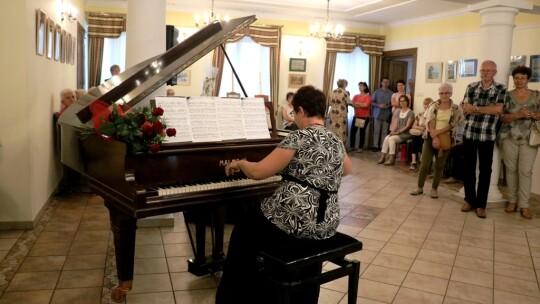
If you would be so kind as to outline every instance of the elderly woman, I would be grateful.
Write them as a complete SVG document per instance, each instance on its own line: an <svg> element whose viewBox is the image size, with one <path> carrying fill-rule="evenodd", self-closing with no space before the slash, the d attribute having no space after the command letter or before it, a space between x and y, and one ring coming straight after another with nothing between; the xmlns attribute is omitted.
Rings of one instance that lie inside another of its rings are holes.
<svg viewBox="0 0 540 304"><path fill-rule="evenodd" d="M271 196L265 199L240 221L235 226L231 236L222 278L216 296L216 303L277 303L276 299L272 299L272 292L267 290L268 286L261 281L260 274L254 262L258 251L268 247L281 248L290 252L308 247L318 247L321 241L334 235L340 220L338 194L342 176L351 172L352 166L343 144L337 136L324 127L324 118L326 107L326 99L324 94L312 86L301 87L294 95L292 102L295 113L294 119L300 129L290 132L274 151L259 162L252 162L245 160L232 161L225 167L226 175L234 175L241 170L247 177L257 180L267 178L281 173L283 180ZM312 286L291 297L290 303L318 303L319 286ZM307 271L316 275L322 271L322 263Z"/></svg>
<svg viewBox="0 0 540 304"><path fill-rule="evenodd" d="M531 219L532 215L529 207L529 203L531 188L531 180L532 172L537 154L538 147L533 147L528 144L531 125L535 120L540 120L540 91L528 89L528 85L532 72L530 68L523 66L519 66L512 71L512 75L515 89L508 92L505 99L505 112L499 117L503 123L500 131L498 140L501 148L503 160L506 167L506 174L508 185L508 189L509 203L505 210L509 213L515 212L518 207L522 216L526 219Z"/></svg>
<svg viewBox="0 0 540 304"><path fill-rule="evenodd" d="M395 111L400 112L393 116L393 120L397 120L391 124L395 126L391 131L384 139L381 156L377 163L378 164L393 165L395 161L396 145L401 142L405 142L413 136L409 132L414 122L415 116L413 111L409 108L410 104L410 98L406 95L401 95L399 98L400 107ZM386 154L389 154L389 159L385 162Z"/></svg>
<svg viewBox="0 0 540 304"><path fill-rule="evenodd" d="M441 142L439 136L449 132L454 133L457 126L463 124L463 113L461 107L453 103L451 98L453 91L452 85L448 83L442 83L439 88L439 99L428 108L426 114L426 124L427 128L424 134L424 141L421 158L421 164L417 184L417 189L410 193L412 195L418 195L423 194L423 187L430 168L433 157L437 155L435 163L431 194L431 198L438 198L438 189L448 154L450 150L439 151Z"/></svg>
<svg viewBox="0 0 540 304"><path fill-rule="evenodd" d="M433 101L433 99L428 97L424 99L423 104L423 108L424 110L416 115L414 123L410 131L412 137L411 158L412 156L411 164L409 170L413 171L417 171L417 162L418 154L421 152L424 140L423 135L426 128L425 123L425 112L428 108L428 107Z"/></svg>
<svg viewBox="0 0 540 304"><path fill-rule="evenodd" d="M338 88L329 94L328 99L329 100L330 114L329 113L330 123L329 128L333 133L337 135L340 140L346 145L347 119L348 105L351 104L351 100L349 94L346 90L348 84L347 80L343 79L338 79L337 84Z"/></svg>

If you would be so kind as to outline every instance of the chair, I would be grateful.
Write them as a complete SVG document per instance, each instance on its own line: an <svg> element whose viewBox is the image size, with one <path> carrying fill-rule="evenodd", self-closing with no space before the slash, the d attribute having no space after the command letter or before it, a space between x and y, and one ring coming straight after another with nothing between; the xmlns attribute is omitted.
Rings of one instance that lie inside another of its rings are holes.
<svg viewBox="0 0 540 304"><path fill-rule="evenodd" d="M285 304L290 303L290 291L301 288L309 285L314 286L318 286L345 276L349 276L348 285L348 304L356 304L358 288L360 268L360 262L356 260L349 260L345 258L345 255L362 250L362 243L358 240L342 233L337 232L334 236L326 240L320 242L322 244L315 249L309 248L301 252L286 252L270 249L258 252L257 261L257 265L264 279L274 286L278 288L278 296L280 304ZM301 272L302 269L309 266L321 265L325 262L330 262L340 267L312 276L306 276L299 279L291 279L289 274Z"/></svg>

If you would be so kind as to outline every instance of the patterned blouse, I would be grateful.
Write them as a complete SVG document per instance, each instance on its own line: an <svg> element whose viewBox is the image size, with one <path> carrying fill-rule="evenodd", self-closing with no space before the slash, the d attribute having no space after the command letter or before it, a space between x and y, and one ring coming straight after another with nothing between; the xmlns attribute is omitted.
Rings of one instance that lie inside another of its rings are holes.
<svg viewBox="0 0 540 304"><path fill-rule="evenodd" d="M456 128L461 125L464 125L465 121L464 120L463 112L460 106L454 104L452 100L450 100L451 104L451 111L449 123L451 128L451 138L455 141L456 132ZM423 135L423 139L428 137L429 129L427 126L429 122L436 119L440 103L440 100L437 100L429 105L429 107L425 113L425 118L426 116L425 123L426 127Z"/></svg>
<svg viewBox="0 0 540 304"><path fill-rule="evenodd" d="M503 123L499 133L498 140L502 140L509 137L515 140L529 139L532 120L528 119L519 119L507 123ZM535 113L540 111L540 92L536 90L530 90L529 98L523 103L517 102L514 95L516 93L513 91L508 92L505 99L505 113L513 114L521 111L525 106Z"/></svg>
<svg viewBox="0 0 540 304"><path fill-rule="evenodd" d="M317 212L319 205L320 192L312 187L288 180L282 182L273 195L263 200L261 204L261 209L264 216L280 229L290 235L298 238L317 239L325 239L334 235L340 220L337 190L340 186L343 169L343 162L346 152L344 145L334 134L322 126L313 125L292 132L279 144L280 148L297 150L289 165L280 173L292 176L301 181L305 181L317 188L332 191L326 202L327 207L322 221L317 223Z"/></svg>

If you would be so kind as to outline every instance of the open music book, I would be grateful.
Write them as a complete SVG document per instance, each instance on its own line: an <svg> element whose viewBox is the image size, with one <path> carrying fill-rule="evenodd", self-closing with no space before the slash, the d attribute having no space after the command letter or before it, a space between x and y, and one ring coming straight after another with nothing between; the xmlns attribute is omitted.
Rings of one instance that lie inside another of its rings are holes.
<svg viewBox="0 0 540 304"><path fill-rule="evenodd" d="M196 97L155 97L156 106L164 109L163 118L167 127L177 129L176 137L166 137L166 143L183 142L209 142L240 139L266 139L270 138L263 98L249 98L237 99L202 96Z"/></svg>

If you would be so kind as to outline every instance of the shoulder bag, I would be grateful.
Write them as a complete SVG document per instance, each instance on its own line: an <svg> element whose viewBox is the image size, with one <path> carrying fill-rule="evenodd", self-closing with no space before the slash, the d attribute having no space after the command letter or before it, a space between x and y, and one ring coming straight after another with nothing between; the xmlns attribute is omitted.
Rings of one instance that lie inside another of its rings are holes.
<svg viewBox="0 0 540 304"><path fill-rule="evenodd" d="M355 126L360 128L364 128L366 120L361 118L355 118Z"/></svg>
<svg viewBox="0 0 540 304"><path fill-rule="evenodd" d="M530 132L529 141L529 145L532 147L536 147L540 145L540 121L533 121L531 125Z"/></svg>
<svg viewBox="0 0 540 304"><path fill-rule="evenodd" d="M444 151L449 150L450 150L452 146L451 143L451 137L450 132L446 132L438 135L436 136L439 138L439 142L438 157L442 157Z"/></svg>

